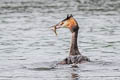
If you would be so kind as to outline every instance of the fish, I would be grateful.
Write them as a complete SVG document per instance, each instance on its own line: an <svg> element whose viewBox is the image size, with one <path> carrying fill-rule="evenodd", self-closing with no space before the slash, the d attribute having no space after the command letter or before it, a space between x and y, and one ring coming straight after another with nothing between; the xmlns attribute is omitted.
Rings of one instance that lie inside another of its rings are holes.
<svg viewBox="0 0 120 80"><path fill-rule="evenodd" d="M58 33L57 35L57 30L56 26L52 26L51 29L52 31L53 29L53 31L57 37Z"/></svg>

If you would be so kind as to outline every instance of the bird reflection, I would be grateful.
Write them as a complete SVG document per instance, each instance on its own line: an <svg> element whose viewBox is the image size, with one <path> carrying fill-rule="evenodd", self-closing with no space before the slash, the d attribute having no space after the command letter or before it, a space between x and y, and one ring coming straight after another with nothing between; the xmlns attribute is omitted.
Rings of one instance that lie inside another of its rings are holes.
<svg viewBox="0 0 120 80"><path fill-rule="evenodd" d="M72 80L79 80L79 75L76 73L71 73Z"/></svg>
<svg viewBox="0 0 120 80"><path fill-rule="evenodd" d="M70 80L79 80L79 75L77 74L78 72L78 68L73 68L71 73L71 77L72 79Z"/></svg>

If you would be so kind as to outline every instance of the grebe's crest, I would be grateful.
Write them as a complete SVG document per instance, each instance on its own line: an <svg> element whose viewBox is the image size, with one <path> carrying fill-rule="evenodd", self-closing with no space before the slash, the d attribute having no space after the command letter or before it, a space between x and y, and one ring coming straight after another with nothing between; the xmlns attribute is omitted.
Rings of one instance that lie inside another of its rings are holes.
<svg viewBox="0 0 120 80"><path fill-rule="evenodd" d="M67 16L63 21L65 21L72 17L74 16L71 14L69 15L68 13Z"/></svg>

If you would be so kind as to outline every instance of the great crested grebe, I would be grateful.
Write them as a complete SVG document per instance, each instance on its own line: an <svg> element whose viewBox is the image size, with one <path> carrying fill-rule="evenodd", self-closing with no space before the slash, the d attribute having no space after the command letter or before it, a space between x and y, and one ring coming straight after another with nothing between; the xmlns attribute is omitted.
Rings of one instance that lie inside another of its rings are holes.
<svg viewBox="0 0 120 80"><path fill-rule="evenodd" d="M63 28L63 27L66 28L70 29L70 30L72 34L72 38L70 50L69 57L65 58L64 60L59 63L62 64L72 64L77 63L75 64L87 61L90 61L89 58L88 58L85 56L81 55L81 53L79 51L77 43L78 32L79 28L77 21L73 18L72 13L71 15L67 15L67 18L66 18L51 28L56 34L57 36L56 29Z"/></svg>

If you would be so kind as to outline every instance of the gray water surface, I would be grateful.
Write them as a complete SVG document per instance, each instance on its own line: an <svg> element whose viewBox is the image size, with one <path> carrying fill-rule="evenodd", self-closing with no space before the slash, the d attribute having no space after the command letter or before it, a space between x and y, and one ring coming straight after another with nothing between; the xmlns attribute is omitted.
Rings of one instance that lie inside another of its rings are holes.
<svg viewBox="0 0 120 80"><path fill-rule="evenodd" d="M0 0L0 80L120 80L120 0ZM65 18L68 13L73 14L75 19L78 21L80 29L79 32L78 44L80 52L84 55L89 57L91 60L91 62L79 64L79 68L71 68L71 65L55 65L56 61L59 61L63 59L68 56L70 44L71 36L71 32L67 29L62 29L58 30L58 36L56 37L54 33L50 30L50 26L54 25L60 21Z"/></svg>

